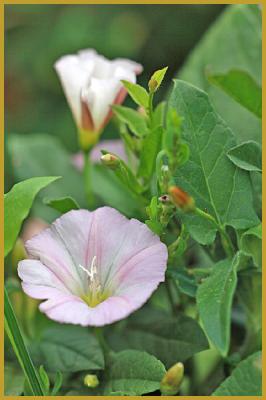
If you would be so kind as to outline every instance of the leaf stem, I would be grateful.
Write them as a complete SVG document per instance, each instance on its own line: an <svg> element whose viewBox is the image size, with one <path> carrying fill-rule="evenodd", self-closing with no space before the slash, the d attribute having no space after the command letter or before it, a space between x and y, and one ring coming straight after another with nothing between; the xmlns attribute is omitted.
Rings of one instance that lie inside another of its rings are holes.
<svg viewBox="0 0 266 400"><path fill-rule="evenodd" d="M219 232L221 237L221 242L224 250L226 254L229 258L232 258L234 254L234 247L231 240L224 227L220 226L217 222L213 216L198 208L196 208L195 211L196 214L208 220L214 224Z"/></svg>
<svg viewBox="0 0 266 400"><path fill-rule="evenodd" d="M171 281L167 278L166 277L165 284L166 290L169 301L170 306L171 306L172 312L175 316L176 311L176 307L175 303L171 290Z"/></svg>
<svg viewBox="0 0 266 400"><path fill-rule="evenodd" d="M95 204L95 200L92 188L91 166L91 162L89 157L90 153L90 151L83 151L84 161L84 166L83 171L84 181L85 193L87 201L88 207L89 209L93 209Z"/></svg>
<svg viewBox="0 0 266 400"><path fill-rule="evenodd" d="M150 121L150 125L152 124L153 112L153 101L154 93L152 92L150 92L149 95L148 109L148 113Z"/></svg>
<svg viewBox="0 0 266 400"><path fill-rule="evenodd" d="M6 288L4 288L4 306L5 326L5 330L9 338L10 342L19 362L34 396L44 396L45 392L43 387L38 373L34 366L24 342L22 335L11 304Z"/></svg>

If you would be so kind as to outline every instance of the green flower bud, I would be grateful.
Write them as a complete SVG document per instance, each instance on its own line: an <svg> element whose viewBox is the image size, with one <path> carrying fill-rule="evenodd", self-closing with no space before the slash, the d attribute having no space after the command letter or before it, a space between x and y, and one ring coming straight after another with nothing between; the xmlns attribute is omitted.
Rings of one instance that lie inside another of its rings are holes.
<svg viewBox="0 0 266 400"><path fill-rule="evenodd" d="M164 395L173 395L177 394L180 388L181 383L183 379L184 373L184 367L183 363L179 362L173 366L167 371L162 380L160 386L161 393Z"/></svg>
<svg viewBox="0 0 266 400"><path fill-rule="evenodd" d="M99 385L99 381L97 375L91 374L87 374L84 378L84 385L90 388L95 388Z"/></svg>
<svg viewBox="0 0 266 400"><path fill-rule="evenodd" d="M116 169L120 162L119 158L112 154L109 154L109 153L102 156L101 157L101 162L106 166L111 168L112 169Z"/></svg>

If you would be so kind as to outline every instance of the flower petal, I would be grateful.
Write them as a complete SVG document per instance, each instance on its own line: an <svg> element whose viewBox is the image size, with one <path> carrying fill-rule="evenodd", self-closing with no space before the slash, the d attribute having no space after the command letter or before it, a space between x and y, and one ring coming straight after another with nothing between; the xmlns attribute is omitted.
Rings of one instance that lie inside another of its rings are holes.
<svg viewBox="0 0 266 400"><path fill-rule="evenodd" d="M59 77L68 102L73 114L75 120L77 125L81 127L81 118L82 114L80 97L82 88L88 84L90 77L93 72L94 66L93 62L89 63L85 66L79 61L79 57L75 55L67 55L60 58L54 65L56 71Z"/></svg>

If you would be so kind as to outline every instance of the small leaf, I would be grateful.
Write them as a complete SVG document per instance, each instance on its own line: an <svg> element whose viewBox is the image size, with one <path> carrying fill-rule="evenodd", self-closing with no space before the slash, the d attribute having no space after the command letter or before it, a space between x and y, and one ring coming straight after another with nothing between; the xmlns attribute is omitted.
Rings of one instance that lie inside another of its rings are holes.
<svg viewBox="0 0 266 400"><path fill-rule="evenodd" d="M31 207L35 197L39 191L51 183L58 179L58 177L39 177L37 178L32 178L16 184L13 187L4 197L4 246L5 248L4 253L5 257L11 250L19 233L22 223L29 213Z"/></svg>
<svg viewBox="0 0 266 400"><path fill-rule="evenodd" d="M115 105L116 106L112 106L112 108L114 112L121 121L126 123L131 131L137 136L140 137L147 135L148 131L146 122L144 116L138 112L134 110L127 107Z"/></svg>
<svg viewBox="0 0 266 400"><path fill-rule="evenodd" d="M151 92L154 92L158 90L161 85L162 82L167 71L168 67L165 67L165 68L155 71L151 77L149 83L149 87Z"/></svg>
<svg viewBox="0 0 266 400"><path fill-rule="evenodd" d="M62 385L63 381L63 376L61 372L57 370L55 380L53 388L51 392L51 395L54 396L58 393Z"/></svg>
<svg viewBox="0 0 266 400"><path fill-rule="evenodd" d="M248 141L236 146L229 150L227 154L228 158L238 167L245 170L250 171L257 171L262 172L262 151L261 147L257 142L253 141Z"/></svg>
<svg viewBox="0 0 266 400"><path fill-rule="evenodd" d="M96 369L94 370L103 369L104 363L103 353L96 338L86 329L78 326L72 326L64 325L47 329L43 334L39 341L32 344L31 347L31 353L34 359L45 366L46 370L50 372L55 372L59 370L62 372L75 372L83 370Z"/></svg>
<svg viewBox="0 0 266 400"><path fill-rule="evenodd" d="M239 363L237 367L233 371L231 375L214 391L213 396L262 396L262 359L261 352L256 352Z"/></svg>
<svg viewBox="0 0 266 400"><path fill-rule="evenodd" d="M197 288L198 286L196 282L196 280L194 276L189 274L186 268L182 267L178 267L180 268L172 268L167 270L167 274L173 279L176 281L177 285L181 292L191 297L196 297Z"/></svg>
<svg viewBox="0 0 266 400"><path fill-rule="evenodd" d="M150 132L143 140L143 145L140 157L140 162L138 170L138 177L144 177L148 181L151 177L155 170L156 157L160 149L162 134L163 130L162 127L157 127Z"/></svg>
<svg viewBox="0 0 266 400"><path fill-rule="evenodd" d="M43 202L48 206L58 211L63 214L67 212L72 210L76 210L80 208L76 201L72 197L68 196L69 197L64 197L56 199L44 199Z"/></svg>
<svg viewBox="0 0 266 400"><path fill-rule="evenodd" d="M122 82L124 86L127 90L132 99L134 100L136 104L145 108L146 110L148 107L149 99L149 95L147 91L144 88L137 84L134 84L128 81L122 80Z"/></svg>
<svg viewBox="0 0 266 400"><path fill-rule="evenodd" d="M227 73L221 74L213 74L208 75L209 81L223 90L230 96L240 104L247 109L260 118L262 117L262 89L248 72L241 70L231 69Z"/></svg>
<svg viewBox="0 0 266 400"><path fill-rule="evenodd" d="M242 251L246 254L251 256L252 257L254 262L257 267L261 268L262 262L262 224L260 224L256 226L251 228L243 233L242 234L240 240L240 247Z"/></svg>
<svg viewBox="0 0 266 400"><path fill-rule="evenodd" d="M49 395L50 383L50 381L48 376L43 366L41 365L39 368L39 375L42 382L43 387L46 395Z"/></svg>
<svg viewBox="0 0 266 400"><path fill-rule="evenodd" d="M166 371L163 364L153 356L147 353L134 350L126 350L113 355L107 370L107 375L105 380L104 395L116 394L118 393L125 395L141 395L146 393L150 393L160 388L160 382Z"/></svg>
<svg viewBox="0 0 266 400"><path fill-rule="evenodd" d="M197 293L197 301L200 317L202 321L205 332L211 341L223 356L227 355L230 343L230 334L231 312L232 302L235 290L236 289L237 277L236 271L239 260L239 256L237 256L232 260L225 259L214 265L211 275L199 286Z"/></svg>
<svg viewBox="0 0 266 400"><path fill-rule="evenodd" d="M114 332L110 332L108 337L111 347L116 351L130 348L133 349L145 351L162 361L168 369L177 362L182 362L188 359L195 353L208 349L208 342L201 328L197 322L191 318L180 314L174 318L150 307L146 307L137 313L128 320L128 325L123 332L118 335Z"/></svg>

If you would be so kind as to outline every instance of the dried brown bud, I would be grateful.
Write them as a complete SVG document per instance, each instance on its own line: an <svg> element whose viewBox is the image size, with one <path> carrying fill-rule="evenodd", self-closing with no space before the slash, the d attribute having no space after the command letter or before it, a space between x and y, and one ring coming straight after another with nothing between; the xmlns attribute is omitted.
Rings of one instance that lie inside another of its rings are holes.
<svg viewBox="0 0 266 400"><path fill-rule="evenodd" d="M186 212L193 211L195 208L195 203L194 199L180 188L176 186L172 186L168 188L168 193L170 194L172 202L178 207L182 209L182 210Z"/></svg>

